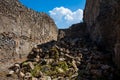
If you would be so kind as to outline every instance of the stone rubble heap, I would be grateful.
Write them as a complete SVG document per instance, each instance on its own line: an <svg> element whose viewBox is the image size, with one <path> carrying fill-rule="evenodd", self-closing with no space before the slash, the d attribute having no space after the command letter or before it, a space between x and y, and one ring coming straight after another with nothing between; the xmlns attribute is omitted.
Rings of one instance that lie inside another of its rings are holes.
<svg viewBox="0 0 120 80"><path fill-rule="evenodd" d="M13 77L17 78L21 80L111 80L115 79L115 76L119 76L117 74L117 72L113 66L111 64L109 60L111 58L110 55L111 54L103 54L102 52L98 51L96 46L89 46L85 43L84 39L78 38L73 39L69 38L64 38L55 42L57 41L52 41L48 43L40 45L32 49L27 58L28 58L27 60L21 63L15 63L12 67L8 68L10 69L10 71L7 76L9 77Z"/></svg>

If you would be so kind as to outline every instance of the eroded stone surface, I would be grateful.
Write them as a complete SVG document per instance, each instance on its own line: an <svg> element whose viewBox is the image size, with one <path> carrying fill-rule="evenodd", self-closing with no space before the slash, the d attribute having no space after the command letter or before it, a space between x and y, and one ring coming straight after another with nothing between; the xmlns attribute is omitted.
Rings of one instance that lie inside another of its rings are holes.
<svg viewBox="0 0 120 80"><path fill-rule="evenodd" d="M6 64L10 64L10 61L14 62L19 61L23 59L28 55L31 50L35 45L47 42L53 40L57 40L57 28L54 22L47 14L43 13L38 13L32 10L28 9L22 5L20 3L18 0L4 0L0 1L0 67L1 65L0 71L5 69L6 67L11 66Z"/></svg>
<svg viewBox="0 0 120 80"><path fill-rule="evenodd" d="M87 25L87 28L90 35L93 41L98 45L101 50L104 50L109 51L113 53L115 49L115 54L112 55L115 55L115 61L118 66L120 63L120 59L119 61L120 56L119 55L120 53L118 49L118 46L114 46L120 44L120 16L120 1L118 0L98 0L90 1L92 0L87 0L86 2L86 6L84 12L84 21Z"/></svg>

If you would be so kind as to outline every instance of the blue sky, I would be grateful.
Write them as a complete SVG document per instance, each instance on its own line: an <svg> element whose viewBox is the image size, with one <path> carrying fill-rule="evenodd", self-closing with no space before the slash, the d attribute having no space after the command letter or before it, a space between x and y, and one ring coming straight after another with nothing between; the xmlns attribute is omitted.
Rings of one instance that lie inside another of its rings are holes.
<svg viewBox="0 0 120 80"><path fill-rule="evenodd" d="M72 24L77 23L81 21L82 21L83 10L85 5L85 1L87 0L71 0L73 1L67 0L18 0L27 7L39 12L44 12L51 16L54 20L56 24L58 27L59 28L66 28L68 27Z"/></svg>

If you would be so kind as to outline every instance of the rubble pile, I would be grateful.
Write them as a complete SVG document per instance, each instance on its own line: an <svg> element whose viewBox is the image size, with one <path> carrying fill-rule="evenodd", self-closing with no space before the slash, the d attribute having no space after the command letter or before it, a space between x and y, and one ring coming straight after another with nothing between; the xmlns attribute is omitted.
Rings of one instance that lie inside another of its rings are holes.
<svg viewBox="0 0 120 80"><path fill-rule="evenodd" d="M34 47L27 57L29 59L21 63L16 63L11 67L9 68L10 70L9 74L6 76L15 77L21 80L111 80L115 79L114 76L117 75L117 71L115 69L111 64L109 60L111 57L109 53L103 54L102 52L98 51L96 46L88 46L84 40L85 39L77 38L73 38L75 39L69 38L64 38L55 42L57 41L52 41L48 43L40 45L37 45L37 47Z"/></svg>

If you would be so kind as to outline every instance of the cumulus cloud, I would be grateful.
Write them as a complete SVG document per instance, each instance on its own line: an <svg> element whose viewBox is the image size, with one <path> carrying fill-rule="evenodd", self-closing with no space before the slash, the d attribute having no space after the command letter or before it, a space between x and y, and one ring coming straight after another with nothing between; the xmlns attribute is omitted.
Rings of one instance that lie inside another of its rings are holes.
<svg viewBox="0 0 120 80"><path fill-rule="evenodd" d="M54 10L49 11L50 15L54 20L56 24L59 28L66 28L73 24L78 23L81 21L82 21L83 15L83 10L79 9L75 11L71 11L70 9L62 7L57 7L53 9Z"/></svg>

